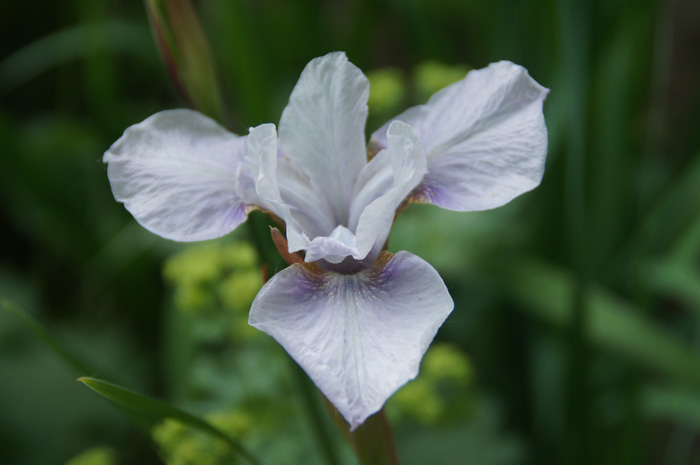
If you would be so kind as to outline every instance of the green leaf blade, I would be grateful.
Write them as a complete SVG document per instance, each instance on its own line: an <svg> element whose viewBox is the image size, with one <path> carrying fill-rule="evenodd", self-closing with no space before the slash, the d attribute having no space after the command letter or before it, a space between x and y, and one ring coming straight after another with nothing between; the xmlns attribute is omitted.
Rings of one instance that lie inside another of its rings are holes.
<svg viewBox="0 0 700 465"><path fill-rule="evenodd" d="M4 308L11 313L18 319L40 339L44 343L48 346L78 373L82 374L93 373L96 371L92 369L87 364L74 356L50 335L48 331L42 327L40 323L36 321L33 317L12 302L4 298L0 298L0 307Z"/></svg>
<svg viewBox="0 0 700 465"><path fill-rule="evenodd" d="M154 423L167 418L174 418L191 427L199 430L220 439L228 444L231 450L251 464L256 465L263 465L260 461L239 442L207 422L188 413L171 406L163 402L149 398L106 381L91 377L82 377L77 380L92 390L114 403L146 418Z"/></svg>
<svg viewBox="0 0 700 465"><path fill-rule="evenodd" d="M639 365L660 373L687 386L700 389L700 359L693 350L659 328L638 308L599 285L591 285L585 298L589 313L589 337L596 346L621 355ZM569 304L574 291L572 273L540 261L524 259L513 263L499 274L509 294L520 304L524 310L557 330L563 330L569 326L573 318L573 313Z"/></svg>

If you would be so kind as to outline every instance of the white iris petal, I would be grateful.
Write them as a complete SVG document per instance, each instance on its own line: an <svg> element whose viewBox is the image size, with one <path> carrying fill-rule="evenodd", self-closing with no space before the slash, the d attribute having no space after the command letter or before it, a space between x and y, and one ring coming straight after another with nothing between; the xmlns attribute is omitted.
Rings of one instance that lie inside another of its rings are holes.
<svg viewBox="0 0 700 465"><path fill-rule="evenodd" d="M428 159L428 173L417 190L415 200L435 204L444 208L460 211L477 211L502 206L517 196L536 187L542 179L547 150L547 132L542 111L542 106L548 90L533 80L523 67L504 61L468 73L464 79L436 93L426 105L411 108L395 118L412 126L416 131ZM387 133L391 120L373 134L370 145L376 149L388 146Z"/></svg>
<svg viewBox="0 0 700 465"><path fill-rule="evenodd" d="M395 391L418 374L420 361L438 330L453 308L453 302L440 276L427 262L408 252L399 252L385 263L377 263L374 267L349 275L326 271L313 272L303 265L293 265L275 275L262 289L252 305L249 322L255 327L273 336L309 375L323 393L335 406L354 429L369 416L379 410Z"/></svg>
<svg viewBox="0 0 700 465"><path fill-rule="evenodd" d="M345 224L355 179L366 163L366 145L364 132L368 109L369 82L360 70L348 61L344 53L337 52L312 60L306 67L292 93L289 103L283 112L280 123L280 146L285 156L299 165L309 177L310 183L317 193L317 203L327 202L336 224Z"/></svg>
<svg viewBox="0 0 700 465"><path fill-rule="evenodd" d="M232 231L247 218L247 206L237 192L237 179L246 154L246 138L233 135L209 118L191 110L171 110L158 113L127 129L122 137L111 146L103 157L108 166L108 175L114 195L145 228L163 237L178 241L197 241L219 237Z"/></svg>

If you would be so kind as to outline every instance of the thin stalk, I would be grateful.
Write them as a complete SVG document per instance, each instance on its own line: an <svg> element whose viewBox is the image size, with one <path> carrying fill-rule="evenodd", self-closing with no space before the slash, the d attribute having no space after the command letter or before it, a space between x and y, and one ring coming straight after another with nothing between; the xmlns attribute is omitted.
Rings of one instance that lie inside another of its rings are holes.
<svg viewBox="0 0 700 465"><path fill-rule="evenodd" d="M324 396L323 398L325 405L331 417L344 435L346 439L356 452L360 465L399 465L398 455L396 451L390 426L383 409L370 417L354 431L350 431L349 425L338 411Z"/></svg>
<svg viewBox="0 0 700 465"><path fill-rule="evenodd" d="M561 30L564 47L564 62L570 88L569 134L567 151L566 178L566 227L575 279L572 302L573 316L569 332L569 360L566 378L567 417L566 426L566 462L572 465L590 463L590 421L588 413L589 388L588 383L589 360L588 319L586 299L587 277L587 236L584 209L584 180L586 147L588 86L589 66L588 62L589 22L588 3L571 0L560 0Z"/></svg>
<svg viewBox="0 0 700 465"><path fill-rule="evenodd" d="M383 409L369 418L351 434L351 443L355 450L361 465L399 465L398 457L394 445L393 436L390 427Z"/></svg>

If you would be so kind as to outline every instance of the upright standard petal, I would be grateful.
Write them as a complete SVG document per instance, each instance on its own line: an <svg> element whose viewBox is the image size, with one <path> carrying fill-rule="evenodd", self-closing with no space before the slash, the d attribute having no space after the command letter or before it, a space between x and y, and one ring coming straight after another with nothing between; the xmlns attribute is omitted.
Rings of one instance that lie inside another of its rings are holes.
<svg viewBox="0 0 700 465"><path fill-rule="evenodd" d="M411 126L400 121L393 121L388 130L388 149L378 154L365 168L359 177L355 189L356 193L351 207L350 226L356 229L357 246L362 259L369 253L367 259L371 264L378 255L391 230L397 209L403 201L418 185L426 174L426 159L417 136ZM392 175L386 176L387 164ZM382 158L388 158L388 162L382 162Z"/></svg>
<svg viewBox="0 0 700 465"><path fill-rule="evenodd" d="M498 207L538 185L542 178L547 149L547 132L541 107L548 91L532 79L524 68L506 61L493 64L484 69L472 71L462 80L436 93L426 105L412 108L395 118L413 126L418 134L428 160L428 173L414 193L412 200L435 204L444 208L460 211L474 211ZM376 150L387 146L388 123L373 134L370 147Z"/></svg>
<svg viewBox="0 0 700 465"><path fill-rule="evenodd" d="M410 126L400 121L394 121L388 132L389 148L376 156L361 172L355 186L350 211L349 228L341 225L336 228L329 237L315 237L307 250L306 261L311 262L322 258L333 264L341 263L347 256L373 264L380 252L390 232L397 208L413 189L420 183L426 172L426 161L416 134Z"/></svg>
<svg viewBox="0 0 700 465"><path fill-rule="evenodd" d="M311 61L304 70L281 117L279 132L281 151L305 171L318 195L318 203L327 202L335 225L346 224L353 186L357 176L366 162L366 154L364 130L367 116L367 103L369 92L369 82L360 70L348 61L344 53L335 52Z"/></svg>
<svg viewBox="0 0 700 465"><path fill-rule="evenodd" d="M418 374L421 359L439 328L453 309L453 302L440 276L427 262L407 252L400 252L393 256L385 253L373 267L357 273L347 275L321 270L313 265L293 265L275 275L261 290L252 305L249 324L273 336L307 373L354 429L373 413L377 412L395 391Z"/></svg>
<svg viewBox="0 0 700 465"><path fill-rule="evenodd" d="M238 188L242 198L248 203L256 205L276 215L287 223L288 233L291 237L289 246L293 252L308 246L308 237L325 236L330 235L335 225L330 221L328 212L319 208L318 195L311 187L307 176L290 160L280 155L277 140L277 134L273 124L263 124L251 129L247 139L248 151L246 159L247 164L242 168L241 173L247 173L240 182Z"/></svg>
<svg viewBox="0 0 700 465"><path fill-rule="evenodd" d="M250 130L247 143L248 147L247 161L251 175L254 192L246 188L245 199L276 215L285 222L290 253L308 247L309 239L293 215L289 207L282 199L278 179L278 159L277 134L273 124L263 124Z"/></svg>
<svg viewBox="0 0 700 465"><path fill-rule="evenodd" d="M245 137L234 136L205 115L189 110L172 110L158 113L127 129L122 137L109 148L103 159L108 165L108 176L114 195L145 228L163 237L178 241L195 241L215 238L230 232L246 219L249 206L245 204L237 193L237 180L246 149Z"/></svg>
<svg viewBox="0 0 700 465"><path fill-rule="evenodd" d="M330 228L322 223L328 220L321 209L311 208L309 189L304 183L304 178L293 172L288 160L278 157L276 132L273 124L264 124L251 129L248 138L248 167L252 181L245 184L243 199L274 214L285 222L289 252L306 250L306 261L310 262L325 259L332 263L339 263L348 255L356 257L360 255L354 245L355 239L353 233L341 225L324 234ZM298 187L295 192L291 192L291 187ZM314 234L313 240L309 237L309 233ZM280 172L285 179L279 179ZM285 197L282 196L284 186Z"/></svg>

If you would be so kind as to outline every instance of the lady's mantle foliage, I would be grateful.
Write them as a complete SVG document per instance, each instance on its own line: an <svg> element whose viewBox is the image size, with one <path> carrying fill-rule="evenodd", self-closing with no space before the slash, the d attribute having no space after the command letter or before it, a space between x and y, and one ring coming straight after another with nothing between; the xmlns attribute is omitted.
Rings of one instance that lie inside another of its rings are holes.
<svg viewBox="0 0 700 465"><path fill-rule="evenodd" d="M382 251L398 208L410 201L432 203L451 210L472 211L496 208L538 185L543 174L548 139L541 106L548 91L529 77L525 69L505 61L468 73L464 79L436 93L426 105L411 108L372 134L368 152L377 154L369 160L364 133L369 87L366 77L339 52L312 60L303 72L284 111L277 131L271 123L252 128L248 136L234 136L209 118L190 110L163 111L128 129L104 156L113 193L143 226L162 237L179 241L206 240L229 233L245 220L250 209L260 208L285 221L289 253L303 251L306 263L292 265L275 276L260 290L251 308L249 323L273 336L302 367L354 428L382 407L387 398L418 373L420 360L454 304L440 276L427 262L405 251L392 255Z"/></svg>

